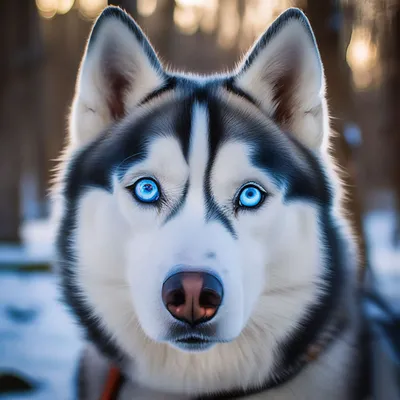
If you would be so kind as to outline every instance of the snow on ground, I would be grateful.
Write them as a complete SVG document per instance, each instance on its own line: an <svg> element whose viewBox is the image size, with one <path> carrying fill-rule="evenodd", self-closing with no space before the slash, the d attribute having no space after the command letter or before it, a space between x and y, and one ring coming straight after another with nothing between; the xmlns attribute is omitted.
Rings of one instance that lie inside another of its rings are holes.
<svg viewBox="0 0 400 400"><path fill-rule="evenodd" d="M73 382L77 362L81 348L81 342L78 328L73 322L63 305L58 301L59 297L54 276L48 273L39 272L35 273L12 272L7 271L0 274L0 373L11 372L16 372L37 386L37 390L26 394L26 397L20 394L0 398L6 400L21 400L25 398L32 400L72 400L76 398L73 391Z"/></svg>
<svg viewBox="0 0 400 400"><path fill-rule="evenodd" d="M395 228L395 216L394 211L377 211L371 212L364 218L364 226L370 264L373 271L378 280L378 286L382 293L389 298L395 308L400 310L400 246L394 247L393 235Z"/></svg>

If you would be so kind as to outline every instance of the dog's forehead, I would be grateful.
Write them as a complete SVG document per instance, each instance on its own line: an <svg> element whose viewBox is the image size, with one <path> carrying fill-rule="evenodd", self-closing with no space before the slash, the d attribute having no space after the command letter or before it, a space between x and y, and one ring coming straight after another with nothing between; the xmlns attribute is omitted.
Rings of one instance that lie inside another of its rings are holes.
<svg viewBox="0 0 400 400"><path fill-rule="evenodd" d="M109 141L113 142L116 138L120 141L122 137L129 145L151 148L155 142L166 137L176 139L180 144L184 158L188 160L190 149L190 144L196 135L202 134L207 140L211 156L215 156L215 152L228 141L243 142L251 146L258 147L261 142L268 143L268 147L277 147L282 140L282 135L272 121L246 99L242 97L227 91L225 82L221 79L214 79L201 81L182 79L173 90L162 95L160 101L152 99L141 106L147 111L143 114L135 112L116 128L118 135L109 135ZM195 114L200 107L203 111L202 116L203 121L201 134L194 126ZM280 146L282 151L288 151L284 146ZM196 147L192 147L192 151L197 151Z"/></svg>

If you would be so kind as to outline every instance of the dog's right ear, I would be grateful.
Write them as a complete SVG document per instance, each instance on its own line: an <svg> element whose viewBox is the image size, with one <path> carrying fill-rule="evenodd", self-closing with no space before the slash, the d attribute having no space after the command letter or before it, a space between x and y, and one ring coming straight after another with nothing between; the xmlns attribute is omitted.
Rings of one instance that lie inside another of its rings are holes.
<svg viewBox="0 0 400 400"><path fill-rule="evenodd" d="M106 7L94 24L79 71L75 95L71 111L70 128L71 144L80 146L95 137L114 121L121 119L133 108L150 93L162 87L166 81L165 75L161 65L152 47L143 32L129 15L118 7Z"/></svg>

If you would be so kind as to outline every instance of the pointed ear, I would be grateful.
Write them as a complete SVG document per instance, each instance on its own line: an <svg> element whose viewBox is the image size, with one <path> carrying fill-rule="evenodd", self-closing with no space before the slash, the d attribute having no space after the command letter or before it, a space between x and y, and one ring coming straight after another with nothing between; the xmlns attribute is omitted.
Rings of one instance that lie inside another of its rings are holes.
<svg viewBox="0 0 400 400"><path fill-rule="evenodd" d="M290 133L305 145L314 150L319 149L325 136L328 136L329 126L325 95L325 89L323 69L314 36L307 18L300 10L292 8L280 15L249 52L240 66L234 80L235 85L250 95L264 112L274 119L281 129Z"/></svg>
<svg viewBox="0 0 400 400"><path fill-rule="evenodd" d="M144 34L131 17L118 7L107 7L96 20L91 33L79 71L75 96L72 107L70 123L71 143L81 145L96 136L114 121L122 118L151 92L163 86L166 81L164 72L154 51Z"/></svg>

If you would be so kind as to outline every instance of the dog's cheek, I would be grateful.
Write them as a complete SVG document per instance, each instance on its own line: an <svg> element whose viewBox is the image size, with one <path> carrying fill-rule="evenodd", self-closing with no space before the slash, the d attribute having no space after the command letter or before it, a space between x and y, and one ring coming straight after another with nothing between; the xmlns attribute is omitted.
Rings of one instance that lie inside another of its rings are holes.
<svg viewBox="0 0 400 400"><path fill-rule="evenodd" d="M89 274L90 270L100 278L109 279L121 279L124 265L123 252L123 247L127 237L129 230L123 219L119 213L113 197L108 193L101 190L98 189L90 191L83 196L79 204L76 217L77 219L76 224L77 228L75 236L76 240L74 244L77 249L77 254L80 266Z"/></svg>
<svg viewBox="0 0 400 400"><path fill-rule="evenodd" d="M248 238L242 241L241 246L242 283L243 287L243 298L244 302L243 307L243 311L244 323L247 323L253 311L258 299L268 283L268 277L266 263L266 251L261 244L251 240Z"/></svg>
<svg viewBox="0 0 400 400"><path fill-rule="evenodd" d="M167 325L165 318L167 316L163 307L161 296L161 290L164 279L169 267L172 263L172 250L171 238L166 237L163 233L163 230L153 224L153 229L137 234L133 233L125 249L127 262L126 271L126 280L129 285L131 294L131 301L140 324L146 335L157 341L165 334L164 330Z"/></svg>
<svg viewBox="0 0 400 400"><path fill-rule="evenodd" d="M277 216L281 213L281 203L280 199L270 199L261 209L256 212L245 212L237 219L237 231L239 232L238 243L240 250L240 262L242 273L242 281L244 296L244 316L246 323L251 316L262 293L268 290L270 279L270 268L276 260L280 250L281 224Z"/></svg>
<svg viewBox="0 0 400 400"><path fill-rule="evenodd" d="M118 183L114 183L114 193L113 193L119 213L130 227L132 234L137 234L144 233L152 229L159 224L159 214L156 206L140 204L134 197L128 188L123 187Z"/></svg>

